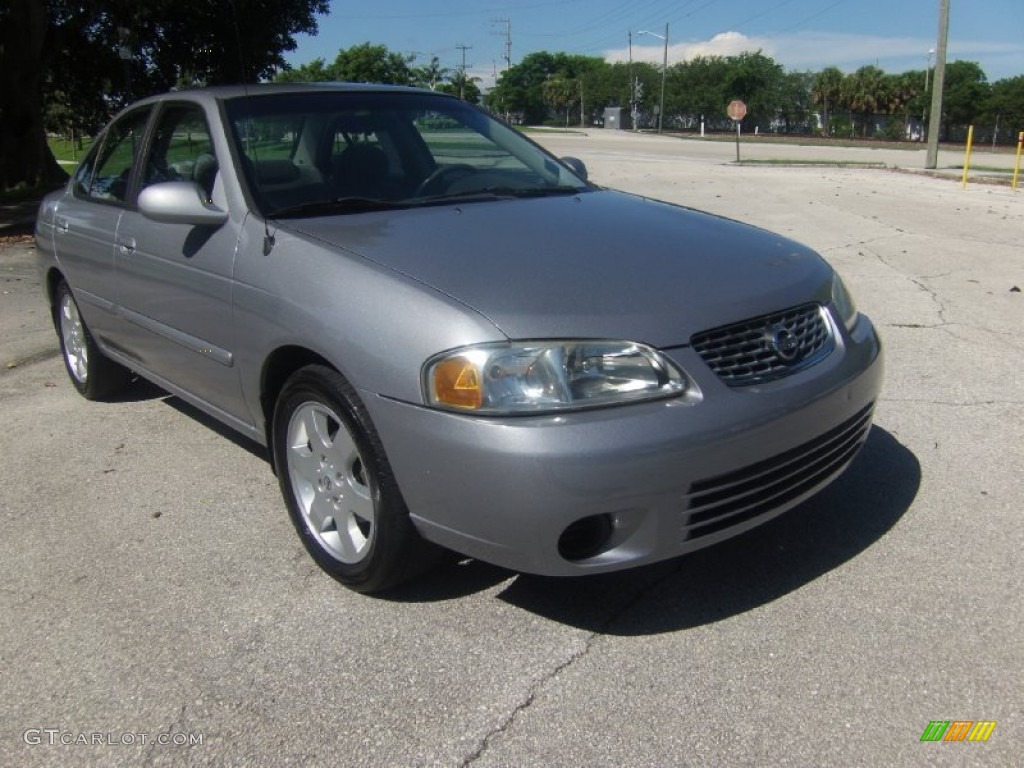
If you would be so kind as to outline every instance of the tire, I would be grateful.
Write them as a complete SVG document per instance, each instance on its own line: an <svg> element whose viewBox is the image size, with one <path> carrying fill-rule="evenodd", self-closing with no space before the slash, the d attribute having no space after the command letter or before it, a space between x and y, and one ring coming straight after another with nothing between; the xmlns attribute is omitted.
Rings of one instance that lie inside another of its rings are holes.
<svg viewBox="0 0 1024 768"><path fill-rule="evenodd" d="M99 349L79 311L78 306L66 282L61 281L57 286L53 308L53 317L66 370L75 389L88 400L98 400L106 398L124 388L131 378L131 371L106 357Z"/></svg>
<svg viewBox="0 0 1024 768"><path fill-rule="evenodd" d="M412 577L431 564L438 550L421 538L412 523L377 434L362 403L352 386L335 370L322 366L308 366L293 374L284 385L275 405L272 429L272 447L281 490L290 515L303 544L320 567L344 585L360 593L382 592Z"/></svg>

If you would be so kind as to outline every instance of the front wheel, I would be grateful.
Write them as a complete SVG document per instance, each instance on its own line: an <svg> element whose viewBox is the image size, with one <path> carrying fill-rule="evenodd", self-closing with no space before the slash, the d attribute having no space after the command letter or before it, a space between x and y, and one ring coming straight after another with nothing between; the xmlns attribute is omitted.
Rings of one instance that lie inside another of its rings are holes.
<svg viewBox="0 0 1024 768"><path fill-rule="evenodd" d="M367 593L383 591L409 578L430 562L433 547L420 538L411 521L379 439L362 402L350 384L338 372L323 366L309 366L298 371L287 381L278 398L273 419L272 444L281 490L291 517L304 546L321 568L352 590Z"/></svg>
<svg viewBox="0 0 1024 768"><path fill-rule="evenodd" d="M78 306L67 283L62 281L57 285L53 312L54 320L66 369L72 383L80 394L91 400L101 399L115 393L127 384L131 376L130 371L102 354L80 314Z"/></svg>

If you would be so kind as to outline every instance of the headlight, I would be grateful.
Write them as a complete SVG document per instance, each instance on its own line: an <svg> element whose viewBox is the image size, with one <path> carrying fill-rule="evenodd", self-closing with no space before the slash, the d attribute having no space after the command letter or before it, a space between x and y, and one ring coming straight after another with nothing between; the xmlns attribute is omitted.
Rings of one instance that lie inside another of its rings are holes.
<svg viewBox="0 0 1024 768"><path fill-rule="evenodd" d="M833 276L831 294L832 292L832 302L839 319L845 326L847 330L851 330L856 322L857 310L854 300L844 284L838 273L834 272Z"/></svg>
<svg viewBox="0 0 1024 768"><path fill-rule="evenodd" d="M482 414L514 414L575 409L673 396L686 392L686 377L658 352L646 345L621 341L538 341L478 345L449 352L428 361L424 369L425 400L432 406Z"/></svg>

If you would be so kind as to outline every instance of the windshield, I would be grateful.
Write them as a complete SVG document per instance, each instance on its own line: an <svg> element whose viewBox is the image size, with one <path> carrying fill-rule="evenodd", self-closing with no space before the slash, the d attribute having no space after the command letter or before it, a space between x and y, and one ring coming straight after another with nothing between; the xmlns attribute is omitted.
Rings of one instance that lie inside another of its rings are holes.
<svg viewBox="0 0 1024 768"><path fill-rule="evenodd" d="M244 178L261 213L273 217L310 216L454 202L575 193L588 189L588 185L555 159L514 130L461 101L429 93L316 91L253 95L228 101L225 107L243 165Z"/></svg>

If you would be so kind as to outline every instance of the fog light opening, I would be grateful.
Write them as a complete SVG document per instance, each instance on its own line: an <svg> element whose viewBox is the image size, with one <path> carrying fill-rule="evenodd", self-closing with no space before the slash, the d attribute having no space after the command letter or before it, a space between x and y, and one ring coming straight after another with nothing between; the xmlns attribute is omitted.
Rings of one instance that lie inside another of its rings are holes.
<svg viewBox="0 0 1024 768"><path fill-rule="evenodd" d="M565 559L572 562L584 560L595 556L606 550L613 532L613 525L611 515L607 514L601 514L586 517L571 523L563 532L559 538L558 545L559 554Z"/></svg>

